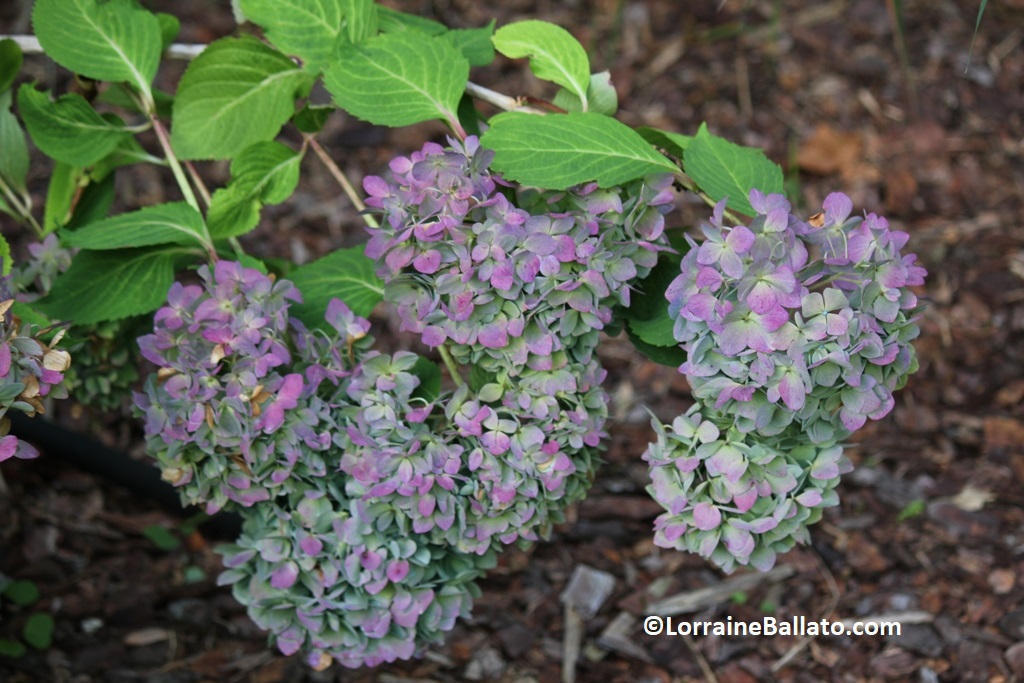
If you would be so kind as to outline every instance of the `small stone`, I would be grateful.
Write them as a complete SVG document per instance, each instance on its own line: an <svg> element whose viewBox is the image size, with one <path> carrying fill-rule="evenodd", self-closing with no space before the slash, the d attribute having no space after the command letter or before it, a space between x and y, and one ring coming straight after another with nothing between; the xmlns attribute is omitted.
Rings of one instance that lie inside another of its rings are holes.
<svg viewBox="0 0 1024 683"><path fill-rule="evenodd" d="M484 646L476 652L464 671L464 678L472 681L500 679L504 675L507 665L505 661L496 649L488 646Z"/></svg>
<svg viewBox="0 0 1024 683"><path fill-rule="evenodd" d="M1004 653L1004 657L1010 669L1018 679L1024 678L1024 641L1016 643L1008 648Z"/></svg>
<svg viewBox="0 0 1024 683"><path fill-rule="evenodd" d="M517 658L532 647L536 639L536 635L534 631L526 627L518 621L511 625L498 631L497 635L503 649L508 657L513 658Z"/></svg>
<svg viewBox="0 0 1024 683"><path fill-rule="evenodd" d="M911 653L900 649L892 649L881 653L871 658L870 663L871 671L876 675L886 679L902 679L917 669L916 658Z"/></svg>
<svg viewBox="0 0 1024 683"><path fill-rule="evenodd" d="M612 593L615 586L615 576L582 564L576 566L568 583L560 598L561 602L571 605L582 618L587 620L592 618Z"/></svg>
<svg viewBox="0 0 1024 683"><path fill-rule="evenodd" d="M998 622L998 627L1001 632L1015 642L1024 640L1024 608L1019 608L1004 615Z"/></svg>
<svg viewBox="0 0 1024 683"><path fill-rule="evenodd" d="M1006 569L996 569L989 574L988 581L995 594L1000 595L1004 595L1010 592L1014 588L1016 580L1016 576L1013 571Z"/></svg>
<svg viewBox="0 0 1024 683"><path fill-rule="evenodd" d="M940 656L943 650L943 644L942 640L933 628L927 624L903 624L900 636L891 635L886 637L886 641L890 644L923 656L933 658Z"/></svg>

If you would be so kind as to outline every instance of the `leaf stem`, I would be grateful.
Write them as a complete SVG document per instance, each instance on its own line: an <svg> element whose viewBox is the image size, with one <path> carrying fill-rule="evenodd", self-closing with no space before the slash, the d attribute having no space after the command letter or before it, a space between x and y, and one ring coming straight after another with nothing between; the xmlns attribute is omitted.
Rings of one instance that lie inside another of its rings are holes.
<svg viewBox="0 0 1024 683"><path fill-rule="evenodd" d="M520 99L508 96L472 82L468 82L464 91L472 97L486 102L504 111L515 111L543 115L545 112L530 106L524 105Z"/></svg>
<svg viewBox="0 0 1024 683"><path fill-rule="evenodd" d="M185 161L184 165L204 205L208 209L211 205L211 194L191 161Z"/></svg>
<svg viewBox="0 0 1024 683"><path fill-rule="evenodd" d="M0 177L0 192L6 199L11 208L17 212L22 220L28 223L39 236L43 236L43 229L31 214L30 205L11 188Z"/></svg>
<svg viewBox="0 0 1024 683"><path fill-rule="evenodd" d="M339 184L361 216L365 224L371 228L378 228L379 224L374 216L366 212L366 206L345 174L315 138L307 134L303 136L306 142L313 150L332 176Z"/></svg>
<svg viewBox="0 0 1024 683"><path fill-rule="evenodd" d="M465 384L464 380L462 378L457 365L444 344L441 344L438 348L440 355L448 370L450 375L457 386L461 386Z"/></svg>

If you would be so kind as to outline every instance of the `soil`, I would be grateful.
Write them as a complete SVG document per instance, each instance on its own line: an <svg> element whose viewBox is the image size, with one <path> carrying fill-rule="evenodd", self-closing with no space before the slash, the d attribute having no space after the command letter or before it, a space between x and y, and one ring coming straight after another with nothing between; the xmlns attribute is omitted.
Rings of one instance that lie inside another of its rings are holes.
<svg viewBox="0 0 1024 683"><path fill-rule="evenodd" d="M705 120L714 133L763 149L785 169L790 197L810 214L830 191L845 191L859 209L880 213L911 236L911 245L929 271L918 350L921 366L887 418L860 431L849 451L857 466L840 487L841 504L812 529L812 543L780 558L781 573L725 576L699 558L655 548L650 526L659 509L645 495L646 469L639 457L652 433L643 405L667 421L691 402L682 376L645 361L619 338L603 345L614 419L606 462L590 497L550 539L528 551L509 550L483 583L472 617L420 660L354 672L335 667L319 673L273 652L225 588L217 588L217 538L182 531L182 520L127 491L69 466L53 451L34 461L5 463L0 498L0 572L37 583L42 597L30 610L4 603L0 637L17 637L31 610L48 612L56 621L52 647L0 662L0 680L129 683L399 681L560 681L565 670L578 681L793 681L1024 681L1024 223L1024 1L989 2L972 44L979 3L974 0L831 0L825 1L511 0L492 11L471 0L424 0L396 5L460 27L538 17L565 25L587 46L596 69L610 68L624 122L692 133ZM353 210L315 159L309 158L295 199L268 211L259 230L245 240L255 254L307 259L362 239ZM700 621L789 618L901 621L902 635L857 637L647 636L639 623L655 600L711 587L719 588L684 618ZM391 155L410 151L443 131L430 125L389 132L335 116L322 142L354 177L381 170ZM173 12L183 20L182 42L207 42L235 30L227 1L168 0L144 5ZM574 571L610 574L610 593L587 619L569 618L560 600ZM510 95L552 96L521 64L501 60L472 74L475 81ZM137 433L127 420L91 419L100 440L141 456ZM135 176L121 186L130 203L162 201L165 179L155 173ZM18 1L0 5L0 33L27 31ZM31 57L26 73L51 85L65 82L43 57ZM705 211L699 203L683 202L673 221L693 226ZM166 526L180 542L174 547L142 532L152 526ZM214 185L226 179L226 168L212 164L201 168ZM33 173L41 206L47 171L44 163ZM182 68L172 63L160 75L170 87ZM393 322L381 316L378 335L390 341ZM88 416L60 418L81 428Z"/></svg>

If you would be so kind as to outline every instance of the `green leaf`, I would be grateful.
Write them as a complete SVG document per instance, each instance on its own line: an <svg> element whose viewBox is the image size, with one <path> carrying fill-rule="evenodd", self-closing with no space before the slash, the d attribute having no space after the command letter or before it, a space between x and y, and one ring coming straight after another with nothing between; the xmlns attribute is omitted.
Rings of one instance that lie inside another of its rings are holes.
<svg viewBox="0 0 1024 683"><path fill-rule="evenodd" d="M131 134L122 123L104 119L81 95L67 94L54 101L50 99L49 93L36 90L33 84L26 83L18 90L18 103L27 129L37 147L51 158L75 166L91 166L105 157Z"/></svg>
<svg viewBox="0 0 1024 683"><path fill-rule="evenodd" d="M149 525L142 530L142 535L151 541L160 549L164 551L173 551L181 545L181 540L170 530L167 527L158 525Z"/></svg>
<svg viewBox="0 0 1024 683"><path fill-rule="evenodd" d="M181 26L179 19L173 15L167 13L159 12L156 15L160 26L161 36L161 49L166 51L178 36L180 32Z"/></svg>
<svg viewBox="0 0 1024 683"><path fill-rule="evenodd" d="M10 91L2 91L0 95L0 184L5 185L17 194L26 195L26 181L29 165L28 147L24 134L16 118L10 109L12 96Z"/></svg>
<svg viewBox="0 0 1024 683"><path fill-rule="evenodd" d="M0 233L0 277L5 277L10 274L12 266L12 255L10 246L5 237Z"/></svg>
<svg viewBox="0 0 1024 683"><path fill-rule="evenodd" d="M307 103L302 109L293 116L292 122L298 130L304 133L316 134L320 132L329 117L336 109L333 105L314 105Z"/></svg>
<svg viewBox="0 0 1024 683"><path fill-rule="evenodd" d="M289 312L311 328L323 326L327 305L332 298L341 299L357 316L368 317L383 297L383 284L375 274L374 261L363 254L363 246L333 252L315 261L297 268L289 274L289 278L302 293L303 303L292 306Z"/></svg>
<svg viewBox="0 0 1024 683"><path fill-rule="evenodd" d="M128 137L123 140L111 153L89 168L88 174L91 180L96 181L102 180L109 176L118 168L139 163L162 163L161 159L155 157L145 150L134 137Z"/></svg>
<svg viewBox="0 0 1024 683"><path fill-rule="evenodd" d="M8 39L0 40L0 93L9 89L13 84L21 68L23 57L21 48L14 40Z"/></svg>
<svg viewBox="0 0 1024 683"><path fill-rule="evenodd" d="M535 20L528 20L505 25L494 34L493 41L498 51L510 58L530 57L530 70L540 79L554 82L566 88L584 103L583 110L587 109L587 91L590 81L590 68L589 59L582 45L566 30L552 23Z"/></svg>
<svg viewBox="0 0 1024 683"><path fill-rule="evenodd" d="M973 54L973 49L974 45L987 4L987 0L981 0L976 18L975 27L969 50L967 62L969 68L971 58ZM967 70L965 66L965 74Z"/></svg>
<svg viewBox="0 0 1024 683"><path fill-rule="evenodd" d="M285 56L250 36L239 38L225 38L214 42L192 62L181 79L173 110L172 146L179 156L185 159L219 159L234 156L254 143L273 139L295 111L295 99L299 92L309 84L309 77Z"/></svg>
<svg viewBox="0 0 1024 683"><path fill-rule="evenodd" d="M174 267L182 252L180 248L169 249L165 247L112 251L83 251L76 256L68 270L57 278L49 295L35 307L53 319L70 321L76 324L85 325L110 320L116 320L153 311L162 305L174 280Z"/></svg>
<svg viewBox="0 0 1024 683"><path fill-rule="evenodd" d="M677 159L682 159L686 150L693 141L693 137L680 134L651 127L643 126L635 130L648 142L656 147L660 148Z"/></svg>
<svg viewBox="0 0 1024 683"><path fill-rule="evenodd" d="M434 401L440 396L442 375L439 364L423 356L419 356L416 362L410 370L411 373L420 379L420 383L411 396L430 402Z"/></svg>
<svg viewBox="0 0 1024 683"><path fill-rule="evenodd" d="M0 656L12 658L18 658L24 656L27 650L25 646L20 642L4 638L0 638Z"/></svg>
<svg viewBox="0 0 1024 683"><path fill-rule="evenodd" d="M136 211L125 213L92 223L76 230L62 233L62 241L65 245L84 249L105 250L150 246L161 244L197 244L207 246L203 219L199 212L185 202L173 202L143 208Z"/></svg>
<svg viewBox="0 0 1024 683"><path fill-rule="evenodd" d="M783 191L783 175L780 167L768 159L761 150L738 145L708 132L706 124L702 123L696 135L687 149L684 160L684 171L716 202L728 196L728 207L752 217L755 213L748 200L749 191L755 187L765 193L779 193Z"/></svg>
<svg viewBox="0 0 1024 683"><path fill-rule="evenodd" d="M454 29L448 32L447 36L466 58L472 66L484 66L492 63L496 54L492 40L496 21L492 20L486 27L467 29Z"/></svg>
<svg viewBox="0 0 1024 683"><path fill-rule="evenodd" d="M623 312L629 338L639 352L654 362L676 368L686 360L686 354L680 347L673 334L674 320L668 315L668 304L665 293L669 285L679 275L681 256L663 252L657 264L645 278L636 284L630 307Z"/></svg>
<svg viewBox="0 0 1024 683"><path fill-rule="evenodd" d="M448 31L447 27L439 22L427 18L398 11L379 4L378 9L378 19L380 32L391 33L409 31L415 31L434 36L443 34Z"/></svg>
<svg viewBox="0 0 1024 683"><path fill-rule="evenodd" d="M161 23L155 15L141 8L132 0L112 0L101 3L96 0L36 0L33 12L33 25L38 38L47 55L69 70L95 80L115 82L130 82L147 100L151 100L150 86L159 64L162 48Z"/></svg>
<svg viewBox="0 0 1024 683"><path fill-rule="evenodd" d="M95 101L112 105L137 114L146 113L140 109L136 100L132 97L130 89L125 84L113 84L101 91ZM153 90L152 95L154 100L157 115L167 119L171 119L174 99L173 95L160 90Z"/></svg>
<svg viewBox="0 0 1024 683"><path fill-rule="evenodd" d="M44 210L43 236L51 233L67 225L72 216L72 204L86 175L85 169L61 162L57 162L51 173Z"/></svg>
<svg viewBox="0 0 1024 683"><path fill-rule="evenodd" d="M24 626L22 634L26 642L31 646L39 650L47 650L52 644L52 638L55 625L53 617L45 613L37 612L30 615Z"/></svg>
<svg viewBox="0 0 1024 683"><path fill-rule="evenodd" d="M400 34L384 34L369 39L357 45L343 45L339 51L339 59L326 69L324 81L336 102L354 116L378 125L401 126L438 118L454 122L459 101L468 80L469 62L447 38L421 36L412 41Z"/></svg>
<svg viewBox="0 0 1024 683"><path fill-rule="evenodd" d="M345 14L343 7L346 0L241 0L240 6L247 18L263 28L267 38L282 52L299 57L314 70L318 71L332 59L339 35L343 27Z"/></svg>
<svg viewBox="0 0 1024 683"><path fill-rule="evenodd" d="M29 580L14 580L4 588L3 595L12 602L19 606L28 606L38 601L40 597L40 593L36 584Z"/></svg>
<svg viewBox="0 0 1024 683"><path fill-rule="evenodd" d="M468 382L470 389L474 392L479 392L482 387L488 384L495 382L497 378L497 373L491 372L484 369L479 365L475 364L470 367L468 378Z"/></svg>
<svg viewBox="0 0 1024 683"><path fill-rule="evenodd" d="M233 160L231 165L232 179L228 187L215 192L208 215L211 234L215 239L237 236L248 232L258 224L260 211L263 204L278 204L291 196L297 186L302 155L279 142L261 142L249 147Z"/></svg>
<svg viewBox="0 0 1024 683"><path fill-rule="evenodd" d="M635 131L617 120L595 113L576 113L541 116L511 111L491 118L491 127L482 138L482 144L495 151L494 167L508 179L532 186L556 190L595 180L604 188L654 173L672 172L677 168L649 146Z"/></svg>
<svg viewBox="0 0 1024 683"><path fill-rule="evenodd" d="M377 34L379 25L378 12L378 6L374 0L341 0L346 23L346 34L350 43L358 43Z"/></svg>
<svg viewBox="0 0 1024 683"><path fill-rule="evenodd" d="M618 102L617 93L612 85L609 71L604 71L591 75L587 91L587 99L590 111L611 116L615 114L618 108ZM565 88L560 88L551 103L567 112L577 112L582 111L582 103L577 96Z"/></svg>
<svg viewBox="0 0 1024 683"><path fill-rule="evenodd" d="M65 227L69 229L75 229L105 218L108 214L115 198L115 174L111 173L106 175L100 180L92 180L82 191L74 208L72 214Z"/></svg>

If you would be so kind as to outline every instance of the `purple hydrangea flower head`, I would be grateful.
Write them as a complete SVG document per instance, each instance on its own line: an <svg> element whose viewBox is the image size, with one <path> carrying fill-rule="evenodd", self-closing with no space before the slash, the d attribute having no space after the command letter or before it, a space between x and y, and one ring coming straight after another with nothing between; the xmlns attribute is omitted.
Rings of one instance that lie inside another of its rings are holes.
<svg viewBox="0 0 1024 683"><path fill-rule="evenodd" d="M520 367L551 369L555 353L572 348L580 362L588 362L596 344L598 332L611 322L613 305L629 303L631 281L648 273L664 246L664 214L672 207L671 176L646 178L621 188L599 189L593 184L555 193L521 189L511 201L509 187L488 169L493 153L480 147L474 136L461 143L451 141L447 148L430 142L412 156L391 161L389 178L370 176L364 182L368 203L386 216L381 227L372 230L366 253L378 262L378 274L386 281L385 298L397 307L403 330L417 332L429 347L446 344L458 363L478 365L489 371Z"/></svg>
<svg viewBox="0 0 1024 683"><path fill-rule="evenodd" d="M154 315L154 331L138 339L143 356L158 367L134 402L138 413L144 416L149 450L156 457L165 479L178 487L186 503L204 504L212 511L228 505L250 508L294 487L301 489L329 471L328 459L337 425L331 408L343 385L369 341L367 321L355 317L343 303L332 300L326 313L327 331L310 331L287 315L290 303L302 300L294 286L233 262L219 261L213 269L200 268L201 285L174 284L168 294L168 303Z"/></svg>
<svg viewBox="0 0 1024 683"><path fill-rule="evenodd" d="M723 204L717 206L709 223L703 226L705 242L693 245L681 262L681 273L666 290L675 336L689 357L679 370L688 377L696 398L735 415L738 429L774 436L795 420L816 443L840 440L869 420L884 417L894 405L892 394L917 367L912 342L919 332L915 322L921 309L911 287L923 285L925 272L913 255L900 252L908 240L906 233L891 230L886 220L876 215L852 216L852 201L838 192L825 199L823 211L806 223L790 213L789 203L780 195L766 195L754 190L749 199L757 214L749 226L726 226Z"/></svg>

